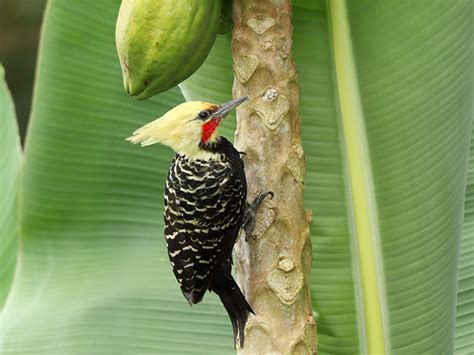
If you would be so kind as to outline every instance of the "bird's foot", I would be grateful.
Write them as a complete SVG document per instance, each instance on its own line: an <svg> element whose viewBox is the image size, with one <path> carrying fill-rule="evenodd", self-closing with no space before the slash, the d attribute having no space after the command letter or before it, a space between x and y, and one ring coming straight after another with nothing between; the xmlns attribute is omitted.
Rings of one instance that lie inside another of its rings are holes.
<svg viewBox="0 0 474 355"><path fill-rule="evenodd" d="M245 239L248 243L248 239L252 234L256 225L256 217L257 211L259 207L267 196L271 196L271 200L274 196L274 192L270 191L260 193L256 196L251 204L247 204L243 219L242 227L245 232Z"/></svg>

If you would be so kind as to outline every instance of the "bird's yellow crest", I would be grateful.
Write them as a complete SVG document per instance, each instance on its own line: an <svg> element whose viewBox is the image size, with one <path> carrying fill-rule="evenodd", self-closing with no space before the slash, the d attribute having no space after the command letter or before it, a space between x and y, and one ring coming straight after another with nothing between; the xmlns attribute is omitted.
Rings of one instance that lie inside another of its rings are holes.
<svg viewBox="0 0 474 355"><path fill-rule="evenodd" d="M217 106L209 103L193 101L191 102L186 102L177 106L161 117L151 122L136 130L127 140L134 144L140 143L142 146L146 146L158 143L170 146L176 152L187 156L191 158L206 158L210 157L209 152L203 151L199 146L202 134L203 120L199 119L200 112L209 111L209 118L212 115L211 110L217 110ZM216 139L218 134L216 129L212 140Z"/></svg>

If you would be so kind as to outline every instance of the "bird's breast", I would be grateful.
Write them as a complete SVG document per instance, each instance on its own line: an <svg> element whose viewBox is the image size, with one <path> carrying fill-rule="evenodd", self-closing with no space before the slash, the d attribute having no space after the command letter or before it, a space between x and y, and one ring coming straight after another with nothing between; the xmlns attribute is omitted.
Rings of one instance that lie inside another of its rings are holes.
<svg viewBox="0 0 474 355"><path fill-rule="evenodd" d="M231 163L224 159L211 161L191 160L177 154L171 166L166 183L165 196L165 214L169 214L176 222L187 222L196 225L208 225L221 222L219 219L229 222L232 220L237 223L242 214L245 201L243 182L237 176Z"/></svg>

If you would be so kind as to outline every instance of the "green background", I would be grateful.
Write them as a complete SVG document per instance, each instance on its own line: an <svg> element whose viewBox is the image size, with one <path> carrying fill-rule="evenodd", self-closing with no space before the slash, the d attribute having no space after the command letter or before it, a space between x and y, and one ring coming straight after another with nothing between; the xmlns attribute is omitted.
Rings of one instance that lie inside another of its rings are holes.
<svg viewBox="0 0 474 355"><path fill-rule="evenodd" d="M137 127L153 119L185 99L177 88L144 102L137 102L125 95L114 45L114 23L120 1L114 0L72 2L63 0L50 0L46 16L37 71L37 79L20 191L21 247L13 287L0 315L0 352L8 354L121 353L175 353L214 354L233 353L231 325L215 294L208 294L202 304L189 308L172 276L162 235L162 198L165 175L173 153L162 145L143 149L129 145L124 139ZM461 355L473 348L473 304L472 218L463 219L473 106L473 3L469 0L452 2L415 1L349 1L349 19L371 159L379 220L384 271L387 302L389 340L392 353L452 353L455 346ZM357 259L352 250L357 236L353 232L340 119L336 76L331 45L330 19L325 2L294 1L294 52L301 92L302 133L307 165L305 204L315 215L312 229L313 257L311 284L313 306L317 314L319 353L357 353L365 351ZM221 102L230 99L232 81L230 35L220 36L205 65L181 87L186 97ZM457 322L455 317L458 265L461 269ZM2 156L12 156L16 144L1 145ZM233 117L228 118L222 132L232 138ZM471 185L466 192L466 216L471 216ZM2 114L1 121L14 128L10 114ZM2 232L0 245L14 234Z"/></svg>

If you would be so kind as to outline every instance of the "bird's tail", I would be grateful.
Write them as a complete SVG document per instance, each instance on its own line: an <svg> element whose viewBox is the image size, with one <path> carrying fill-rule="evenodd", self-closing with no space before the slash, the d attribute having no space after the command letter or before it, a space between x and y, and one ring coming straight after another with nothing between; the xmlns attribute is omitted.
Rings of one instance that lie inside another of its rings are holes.
<svg viewBox="0 0 474 355"><path fill-rule="evenodd" d="M245 327L249 314L250 313L254 314L254 312L246 300L239 287L233 278L232 275L223 273L218 273L214 279L210 287L210 290L216 293L220 298L229 316L232 323L234 338L234 347L238 336L241 349L244 343L244 333Z"/></svg>

